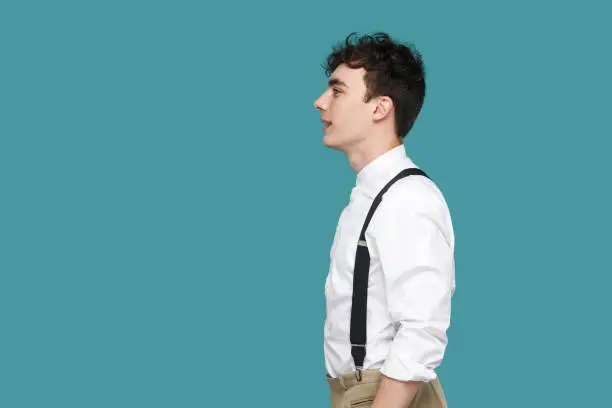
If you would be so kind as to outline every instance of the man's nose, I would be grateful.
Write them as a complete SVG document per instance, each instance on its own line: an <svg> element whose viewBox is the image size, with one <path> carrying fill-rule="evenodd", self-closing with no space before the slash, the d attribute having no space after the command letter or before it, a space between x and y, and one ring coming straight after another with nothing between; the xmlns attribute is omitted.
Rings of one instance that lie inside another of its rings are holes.
<svg viewBox="0 0 612 408"><path fill-rule="evenodd" d="M316 101L315 99L314 105L315 109L322 111L327 109L327 104L325 101L325 94L322 94Z"/></svg>

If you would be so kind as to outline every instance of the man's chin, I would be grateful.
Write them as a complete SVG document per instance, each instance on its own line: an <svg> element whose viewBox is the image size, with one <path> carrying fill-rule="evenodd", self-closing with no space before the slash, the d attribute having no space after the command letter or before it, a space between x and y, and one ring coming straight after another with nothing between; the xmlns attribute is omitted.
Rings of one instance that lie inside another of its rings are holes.
<svg viewBox="0 0 612 408"><path fill-rule="evenodd" d="M324 145L325 146L332 149L338 150L340 146L340 145L333 140L334 139L328 136L330 135L325 135L322 140Z"/></svg>

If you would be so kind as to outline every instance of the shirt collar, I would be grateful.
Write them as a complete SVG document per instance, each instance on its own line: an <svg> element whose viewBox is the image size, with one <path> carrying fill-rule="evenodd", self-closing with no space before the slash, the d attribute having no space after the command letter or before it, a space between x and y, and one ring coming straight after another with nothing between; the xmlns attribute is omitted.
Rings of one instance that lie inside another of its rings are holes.
<svg viewBox="0 0 612 408"><path fill-rule="evenodd" d="M400 145L384 153L365 166L357 175L356 188L363 193L373 199L386 184L403 169L408 168L416 167L412 161L407 155L403 144Z"/></svg>

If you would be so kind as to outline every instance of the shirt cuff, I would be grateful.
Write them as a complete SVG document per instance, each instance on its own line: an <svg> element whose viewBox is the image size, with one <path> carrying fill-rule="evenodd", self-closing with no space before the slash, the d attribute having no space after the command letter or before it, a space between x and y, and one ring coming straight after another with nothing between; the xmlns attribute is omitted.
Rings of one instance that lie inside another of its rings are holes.
<svg viewBox="0 0 612 408"><path fill-rule="evenodd" d="M430 382L437 378L437 375L435 369L427 367L426 365L409 361L405 358L401 358L400 356L394 355L392 351L380 370L382 374L390 378L400 381L413 381Z"/></svg>

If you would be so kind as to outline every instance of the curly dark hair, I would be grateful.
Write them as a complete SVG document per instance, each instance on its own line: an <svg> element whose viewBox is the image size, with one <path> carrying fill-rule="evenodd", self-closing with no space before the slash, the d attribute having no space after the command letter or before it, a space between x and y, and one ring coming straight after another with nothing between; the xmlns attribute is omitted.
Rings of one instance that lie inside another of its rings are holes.
<svg viewBox="0 0 612 408"><path fill-rule="evenodd" d="M421 55L412 44L406 44L395 41L391 36L383 32L356 37L356 33L349 34L344 41L333 47L323 66L328 78L339 65L344 64L351 68L364 68L366 72L364 79L367 91L365 97L365 103L377 96L387 96L391 98L395 107L395 115L396 131L399 137L404 138L412 128L423 104L426 88L424 66Z"/></svg>

